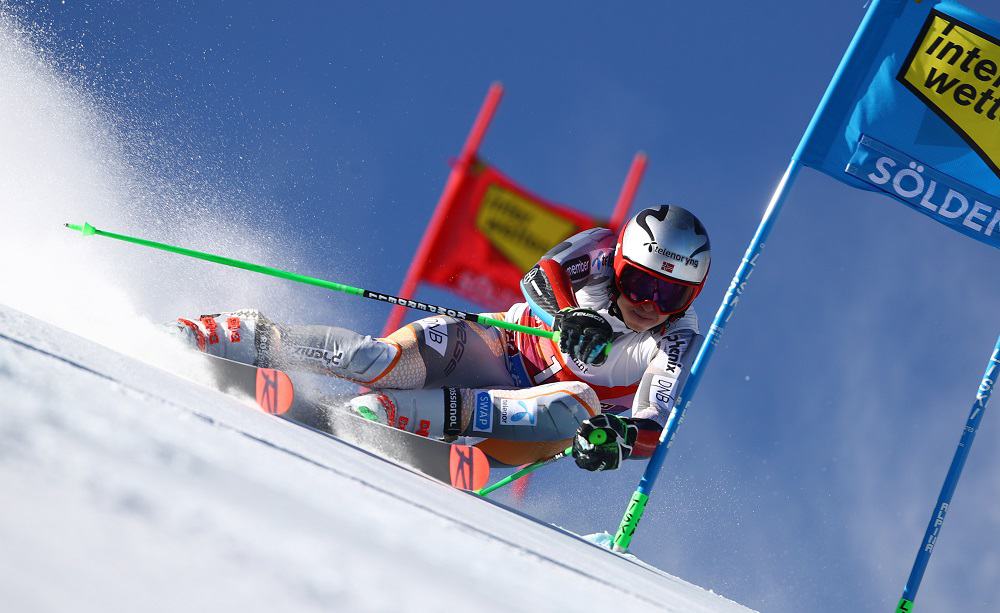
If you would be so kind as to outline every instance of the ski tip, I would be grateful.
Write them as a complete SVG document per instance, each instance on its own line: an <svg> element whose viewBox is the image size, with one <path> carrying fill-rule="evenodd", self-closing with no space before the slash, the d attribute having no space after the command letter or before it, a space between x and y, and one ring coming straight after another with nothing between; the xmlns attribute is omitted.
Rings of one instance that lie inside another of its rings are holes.
<svg viewBox="0 0 1000 613"><path fill-rule="evenodd" d="M283 415L290 409L294 399L294 387L288 375L278 370L258 367L256 385L256 401L263 410L274 415Z"/></svg>
<svg viewBox="0 0 1000 613"><path fill-rule="evenodd" d="M464 445L453 445L450 451L450 477L452 486L460 489L474 491L480 490L488 483L490 470L489 461L483 451L474 446Z"/></svg>

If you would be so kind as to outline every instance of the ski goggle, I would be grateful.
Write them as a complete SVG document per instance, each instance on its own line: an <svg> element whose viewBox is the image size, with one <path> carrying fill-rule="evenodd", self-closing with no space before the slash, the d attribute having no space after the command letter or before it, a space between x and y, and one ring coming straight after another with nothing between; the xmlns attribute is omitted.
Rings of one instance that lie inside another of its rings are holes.
<svg viewBox="0 0 1000 613"><path fill-rule="evenodd" d="M621 269L616 276L616 282L619 290L624 297L634 304L650 302L654 305L661 315L670 315L682 311L688 307L700 291L698 284L675 281L657 277L625 261Z"/></svg>

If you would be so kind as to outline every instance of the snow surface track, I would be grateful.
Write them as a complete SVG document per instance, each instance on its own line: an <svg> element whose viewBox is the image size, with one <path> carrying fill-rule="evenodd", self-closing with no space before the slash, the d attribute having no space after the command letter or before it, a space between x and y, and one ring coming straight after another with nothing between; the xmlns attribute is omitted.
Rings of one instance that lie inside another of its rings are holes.
<svg viewBox="0 0 1000 613"><path fill-rule="evenodd" d="M243 403L0 305L0 493L0 601L6 611L442 611L595 611L744 612L748 609L652 568L611 553L574 536L384 462L357 448L326 438L254 410Z"/></svg>

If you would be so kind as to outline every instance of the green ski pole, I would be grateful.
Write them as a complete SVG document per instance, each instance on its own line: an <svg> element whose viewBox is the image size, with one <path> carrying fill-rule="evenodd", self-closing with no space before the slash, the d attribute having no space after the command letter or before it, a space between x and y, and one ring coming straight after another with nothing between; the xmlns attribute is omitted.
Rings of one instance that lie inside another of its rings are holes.
<svg viewBox="0 0 1000 613"><path fill-rule="evenodd" d="M493 484L474 492L479 495L485 497L490 493L542 467L572 454L573 447L571 446L551 457L534 463ZM590 443L599 446L607 442L608 436L606 431L602 429L592 430L588 437Z"/></svg>
<svg viewBox="0 0 1000 613"><path fill-rule="evenodd" d="M185 256L324 288L335 291L388 303L401 305L410 308L453 317L477 323L534 335L558 342L560 333L512 323L482 315L434 305L350 286L279 269L140 238L104 231L85 222L81 225L66 223L65 227L79 232L84 236L97 235Z"/></svg>
<svg viewBox="0 0 1000 613"><path fill-rule="evenodd" d="M529 474L542 467L572 454L572 447L569 447L552 457L535 462L501 480L494 484L485 487L475 492L478 495L484 497L496 490L501 488Z"/></svg>

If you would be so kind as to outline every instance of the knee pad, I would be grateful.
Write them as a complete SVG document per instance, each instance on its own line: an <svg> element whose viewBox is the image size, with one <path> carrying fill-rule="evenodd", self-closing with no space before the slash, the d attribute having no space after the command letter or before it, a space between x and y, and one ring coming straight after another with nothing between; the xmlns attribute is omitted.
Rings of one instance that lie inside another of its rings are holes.
<svg viewBox="0 0 1000 613"><path fill-rule="evenodd" d="M554 441L572 437L581 422L598 413L600 406L596 393L585 383L574 381L553 383L525 389L481 390L462 390L464 435L526 441Z"/></svg>

